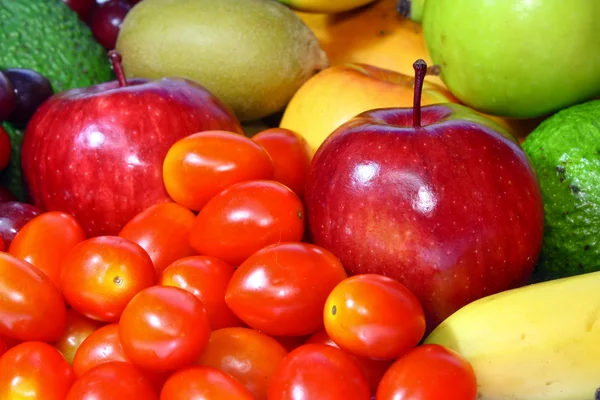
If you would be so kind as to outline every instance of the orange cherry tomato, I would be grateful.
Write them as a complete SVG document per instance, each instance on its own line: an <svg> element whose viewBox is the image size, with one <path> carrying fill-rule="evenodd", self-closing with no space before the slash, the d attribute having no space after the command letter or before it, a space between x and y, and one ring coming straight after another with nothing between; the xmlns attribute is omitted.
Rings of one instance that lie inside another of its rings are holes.
<svg viewBox="0 0 600 400"><path fill-rule="evenodd" d="M59 351L49 344L35 341L30 341L18 345L8 350L0 359L0 398L8 400L15 399L64 400L75 378L72 368Z"/></svg>
<svg viewBox="0 0 600 400"><path fill-rule="evenodd" d="M56 286L60 288L60 273L64 259L74 246L86 239L85 232L77 220L69 214L57 211L48 211L35 217L24 225L14 238L9 247L8 252L14 256L32 264L48 276Z"/></svg>
<svg viewBox="0 0 600 400"><path fill-rule="evenodd" d="M224 300L226 290L229 282L234 272L234 267L216 258L208 256L190 256L176 261L164 270L159 281L160 285L179 287L188 291L198 298L205 306L211 329L214 330L227 327L242 326L243 322L229 309Z"/></svg>
<svg viewBox="0 0 600 400"><path fill-rule="evenodd" d="M210 326L205 307L194 295L187 291L178 287L162 286L154 286L141 291L132 299L123 312L119 324L119 339L126 355L135 364L145 369L156 371L173 371L192 364L196 361L209 342Z"/></svg>
<svg viewBox="0 0 600 400"><path fill-rule="evenodd" d="M66 400L102 400L106 399L147 400L159 400L158 392L148 377L139 369L132 364L123 362L113 361L98 365L87 372L75 381L68 393Z"/></svg>
<svg viewBox="0 0 600 400"><path fill-rule="evenodd" d="M86 337L79 346L74 355L72 363L73 369L76 377L80 377L86 372L92 368L100 364L112 361L130 362L123 350L118 335L118 323L112 323L99 328Z"/></svg>
<svg viewBox="0 0 600 400"><path fill-rule="evenodd" d="M161 400L205 400L255 400L250 392L241 384L229 375L215 368L202 366L192 366L177 371L170 376L165 383L162 389L160 397Z"/></svg>
<svg viewBox="0 0 600 400"><path fill-rule="evenodd" d="M367 358L352 356L361 368L367 379L371 392L375 393L380 382L384 374L393 362L393 360L375 360ZM305 344L323 344L339 348L339 347L327 334L325 330L320 330L312 335L306 340Z"/></svg>
<svg viewBox="0 0 600 400"><path fill-rule="evenodd" d="M251 256L235 271L227 289L225 300L232 311L243 321L251 327L272 336L301 336L313 333L323 327L323 308L328 295L335 286L347 277L346 273L339 259L326 249L312 244L304 243L278 243L262 249Z"/></svg>
<svg viewBox="0 0 600 400"><path fill-rule="evenodd" d="M64 261L61 272L61 288L66 300L76 311L89 318L105 322L114 322L118 321L122 311L133 296L143 289L149 287L155 283L155 272L152 261L144 249L131 240L115 236L99 236L85 240L73 248Z"/></svg>
<svg viewBox="0 0 600 400"><path fill-rule="evenodd" d="M66 326L66 330L61 338L53 344L63 355L68 362L72 364L74 356L78 348L87 337L102 326L102 323L88 318L71 309L67 309Z"/></svg>
<svg viewBox="0 0 600 400"><path fill-rule="evenodd" d="M305 344L290 352L279 366L271 381L268 394L268 400L287 400L308 399L331 400L371 400L371 395L367 381L362 371L354 359L342 350L338 348L322 344Z"/></svg>
<svg viewBox="0 0 600 400"><path fill-rule="evenodd" d="M197 362L198 364L216 368L230 375L243 385L253 395L255 400L266 400L269 384L274 373L280 363L288 353L286 349L274 339L265 334L249 328L234 327L216 330L211 333L209 343Z"/></svg>
<svg viewBox="0 0 600 400"><path fill-rule="evenodd" d="M364 274L350 277L338 284L331 292L327 298L323 312L326 331L331 339L341 348L357 356L376 359L394 359L402 355L419 343L425 332L425 320L423 308L416 297L401 283L391 278L375 274Z"/></svg>
<svg viewBox="0 0 600 400"><path fill-rule="evenodd" d="M411 399L430 400L448 399L475 400L477 396L477 386L476 377L472 367L469 362L456 352L436 344L429 344L416 347L394 362L383 377L379 385L376 396L376 400L407 400Z"/></svg>
<svg viewBox="0 0 600 400"><path fill-rule="evenodd" d="M258 133L251 138L265 148L271 157L275 170L273 179L284 184L296 193L299 197L303 196L307 177L313 153L312 149L306 140L300 135L290 130L283 128L271 128Z"/></svg>
<svg viewBox="0 0 600 400"><path fill-rule="evenodd" d="M236 133L214 130L201 132L188 136L174 143L167 153L163 165L163 179L167 192L174 201L192 210L198 211L215 195L235 183L249 180L262 179L272 179L274 175L274 167L270 157L264 148L245 136Z"/></svg>
<svg viewBox="0 0 600 400"><path fill-rule="evenodd" d="M12 151L11 146L10 138L4 128L0 125L0 171L4 170L7 166L9 162Z"/></svg>
<svg viewBox="0 0 600 400"><path fill-rule="evenodd" d="M196 216L192 211L176 203L160 203L147 208L129 221L122 229L118 236L134 241L146 250L153 262L157 276L170 264L179 259L196 254L189 242L189 232Z"/></svg>
<svg viewBox="0 0 600 400"><path fill-rule="evenodd" d="M211 199L199 213L192 227L190 235L190 243L201 254L213 256L223 260L234 266L238 265L255 252L268 245L280 242L296 242L302 239L305 226L304 206L298 196L283 184L273 181L264 181L258 180L239 183L231 186Z"/></svg>
<svg viewBox="0 0 600 400"><path fill-rule="evenodd" d="M0 335L20 341L46 341L50 342L58 340L64 333L66 328L66 305L58 288L50 281L48 277L34 266L7 253L0 252Z"/></svg>

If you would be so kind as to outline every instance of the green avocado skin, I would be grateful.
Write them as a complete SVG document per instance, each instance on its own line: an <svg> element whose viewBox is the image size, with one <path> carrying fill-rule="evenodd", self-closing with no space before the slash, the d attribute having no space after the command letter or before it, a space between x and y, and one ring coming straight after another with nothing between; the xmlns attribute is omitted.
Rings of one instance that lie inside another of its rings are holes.
<svg viewBox="0 0 600 400"><path fill-rule="evenodd" d="M49 78L55 93L75 88L85 87L112 80L114 76L106 51L93 37L91 31L62 0L0 0L0 69L17 68L25 68L34 70ZM20 146L23 130L5 123L3 125L11 138L12 152L10 163L0 176L0 182L16 195L19 200L26 201L26 193L21 179L20 162Z"/></svg>
<svg viewBox="0 0 600 400"><path fill-rule="evenodd" d="M600 100L594 100L562 110L547 119L527 137L522 146L529 157L539 177L544 201L545 223L544 239L541 253L535 273L535 281L541 281L576 275L600 270Z"/></svg>

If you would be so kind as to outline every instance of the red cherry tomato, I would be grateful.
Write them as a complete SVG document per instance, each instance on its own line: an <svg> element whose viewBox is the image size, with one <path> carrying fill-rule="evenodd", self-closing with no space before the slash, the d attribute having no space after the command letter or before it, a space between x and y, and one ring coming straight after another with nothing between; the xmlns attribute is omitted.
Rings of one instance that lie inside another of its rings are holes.
<svg viewBox="0 0 600 400"><path fill-rule="evenodd" d="M213 400L255 400L250 392L241 384L229 375L215 368L202 366L195 366L182 369L172 374L165 383L161 391L160 400Z"/></svg>
<svg viewBox="0 0 600 400"><path fill-rule="evenodd" d="M12 151L11 146L10 138L7 133L1 125L0 127L0 171L4 170L7 166L9 162Z"/></svg>
<svg viewBox="0 0 600 400"><path fill-rule="evenodd" d="M179 287L188 291L198 298L205 306L212 330L223 328L243 325L242 321L229 309L224 300L226 290L229 282L234 272L234 268L223 261L210 256L191 256L176 261L164 270L159 281L160 285Z"/></svg>
<svg viewBox="0 0 600 400"><path fill-rule="evenodd" d="M48 276L56 286L60 288L60 273L64 259L74 246L86 239L83 228L75 218L67 213L56 211L49 211L35 217L24 225L11 242L8 252L14 256L32 264Z"/></svg>
<svg viewBox="0 0 600 400"><path fill-rule="evenodd" d="M454 351L435 344L426 344L413 349L394 362L383 377L379 385L376 396L377 400L407 400L411 399L430 400L449 399L474 400L477 396L477 387L476 376L470 363Z"/></svg>
<svg viewBox="0 0 600 400"><path fill-rule="evenodd" d="M280 363L288 353L283 346L274 339L265 334L249 328L235 327L216 330L211 333L208 345L198 360L198 364L216 368L230 375L250 391L256 400L266 400L269 384L274 373Z"/></svg>
<svg viewBox="0 0 600 400"><path fill-rule="evenodd" d="M328 295L335 286L347 277L346 273L340 261L329 251L316 245L304 243L279 243L267 247L250 256L234 273L224 299L232 311L249 326L273 336L298 336L311 334L323 326L323 308Z"/></svg>
<svg viewBox="0 0 600 400"><path fill-rule="evenodd" d="M306 340L311 336L309 335L304 335L302 336L271 336L276 340L289 352L298 347L305 344Z"/></svg>
<svg viewBox="0 0 600 400"><path fill-rule="evenodd" d="M280 365L271 381L268 394L269 400L292 400L301 399L338 400L371 400L371 395L367 381L360 367L352 357L339 348L321 344L305 344L290 352Z"/></svg>
<svg viewBox="0 0 600 400"><path fill-rule="evenodd" d="M367 358L352 356L360 367L368 381L371 392L375 394L379 383L384 374L393 362L393 360L375 360ZM323 344L339 348L339 347L327 334L325 330L320 330L312 335L306 340L305 344Z"/></svg>
<svg viewBox="0 0 600 400"><path fill-rule="evenodd" d="M113 323L104 326L91 333L80 345L74 355L72 365L76 376L80 377L88 371L100 364L117 361L122 362L132 363L129 358L125 355L119 339L117 323ZM167 374L154 371L149 371L142 368L137 368L151 379L154 387L160 390L167 377Z"/></svg>
<svg viewBox="0 0 600 400"><path fill-rule="evenodd" d="M100 364L112 361L130 362L123 350L118 337L118 323L112 323L99 328L86 337L79 346L76 351L73 358L72 365L76 376L80 377L90 369Z"/></svg>
<svg viewBox="0 0 600 400"><path fill-rule="evenodd" d="M4 338L0 337L0 358L9 348L9 347Z"/></svg>
<svg viewBox="0 0 600 400"><path fill-rule="evenodd" d="M103 325L99 322L88 318L71 309L67 309L66 330L61 338L53 344L63 355L68 362L72 364L74 356L78 348L87 337Z"/></svg>
<svg viewBox="0 0 600 400"><path fill-rule="evenodd" d="M66 327L66 305L59 290L45 275L34 266L7 253L0 252L0 314L0 335L22 341L56 341L64 334Z"/></svg>
<svg viewBox="0 0 600 400"><path fill-rule="evenodd" d="M88 371L82 376L75 381L68 393L66 400L102 400L106 399L147 400L159 400L158 392L151 381L146 375L132 364L123 362L114 361L101 364Z"/></svg>
<svg viewBox="0 0 600 400"><path fill-rule="evenodd" d="M59 351L51 345L42 342L30 341L18 345L8 350L0 359L0 399L16 399L63 400L75 379L72 368Z"/></svg>
<svg viewBox="0 0 600 400"><path fill-rule="evenodd" d="M255 252L268 245L280 242L293 242L302 240L305 224L304 207L300 199L289 188L275 181L248 181L233 185L212 198L199 213L192 227L190 235L190 243L201 254L217 257L233 265L238 265Z"/></svg>
<svg viewBox="0 0 600 400"><path fill-rule="evenodd" d="M303 196L306 181L313 153L312 149L306 140L300 135L290 130L283 128L271 128L258 133L251 138L265 148L271 157L275 170L273 179L284 184L296 193L299 197Z"/></svg>
<svg viewBox="0 0 600 400"><path fill-rule="evenodd" d="M196 361L208 343L210 332L209 322L205 307L193 294L181 288L166 286L155 286L143 290L134 297L124 310L119 323L119 339L126 355L133 363L148 370L163 371L172 371L190 365Z"/></svg>
<svg viewBox="0 0 600 400"><path fill-rule="evenodd" d="M425 333L425 320L423 308L416 297L401 283L391 278L375 274L364 274L347 278L333 289L327 298L323 313L326 331L333 341L341 348L357 356L378 359L395 359L417 345Z"/></svg>
<svg viewBox="0 0 600 400"><path fill-rule="evenodd" d="M161 203L150 207L138 214L124 226L119 235L135 242L145 249L152 259L157 276L170 264L179 259L196 254L188 240L190 229L196 216L192 211L176 203Z"/></svg>
<svg viewBox="0 0 600 400"><path fill-rule="evenodd" d="M192 210L199 211L212 197L233 184L239 182L258 179L272 179L274 175L274 167L270 157L264 148L245 136L230 132L213 130L201 132L188 136L174 143L166 155L163 166L163 180L168 193L174 201Z"/></svg>
<svg viewBox="0 0 600 400"><path fill-rule="evenodd" d="M105 322L114 322L118 321L122 311L133 296L143 289L149 287L155 283L155 273L152 261L144 249L131 240L115 236L99 236L85 240L73 248L64 261L61 272L61 288L67 302L77 311L89 318Z"/></svg>

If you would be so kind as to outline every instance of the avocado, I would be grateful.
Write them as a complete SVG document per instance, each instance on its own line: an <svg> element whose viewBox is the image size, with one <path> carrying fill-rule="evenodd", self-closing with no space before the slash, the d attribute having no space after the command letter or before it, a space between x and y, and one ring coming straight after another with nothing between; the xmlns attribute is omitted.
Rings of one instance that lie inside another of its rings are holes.
<svg viewBox="0 0 600 400"><path fill-rule="evenodd" d="M542 122L525 140L522 146L532 163L539 177L544 202L545 228L542 249L535 272L535 281L541 281L576 275L600 270L600 100L594 100L562 110Z"/></svg>
<svg viewBox="0 0 600 400"><path fill-rule="evenodd" d="M114 76L105 50L94 38L90 30L62 0L0 0L0 69L15 68L25 68L35 70L49 79L55 93L74 88L85 87L95 84L112 80ZM7 123L3 124L9 134L13 151L9 165L0 175L0 182L21 200L25 201L25 192L20 175L19 152L23 131Z"/></svg>

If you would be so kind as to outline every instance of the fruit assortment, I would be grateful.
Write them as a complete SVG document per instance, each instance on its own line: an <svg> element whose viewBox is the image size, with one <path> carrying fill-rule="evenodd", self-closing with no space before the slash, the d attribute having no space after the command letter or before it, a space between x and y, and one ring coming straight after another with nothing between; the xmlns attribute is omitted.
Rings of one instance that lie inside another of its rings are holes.
<svg viewBox="0 0 600 400"><path fill-rule="evenodd" d="M600 37L596 34L600 5L594 1L567 5L559 2L431 0L0 0L0 399L78 400L131 399L363 400L596 399L600 397L600 244L600 191ZM571 56L588 50L585 63Z"/></svg>

